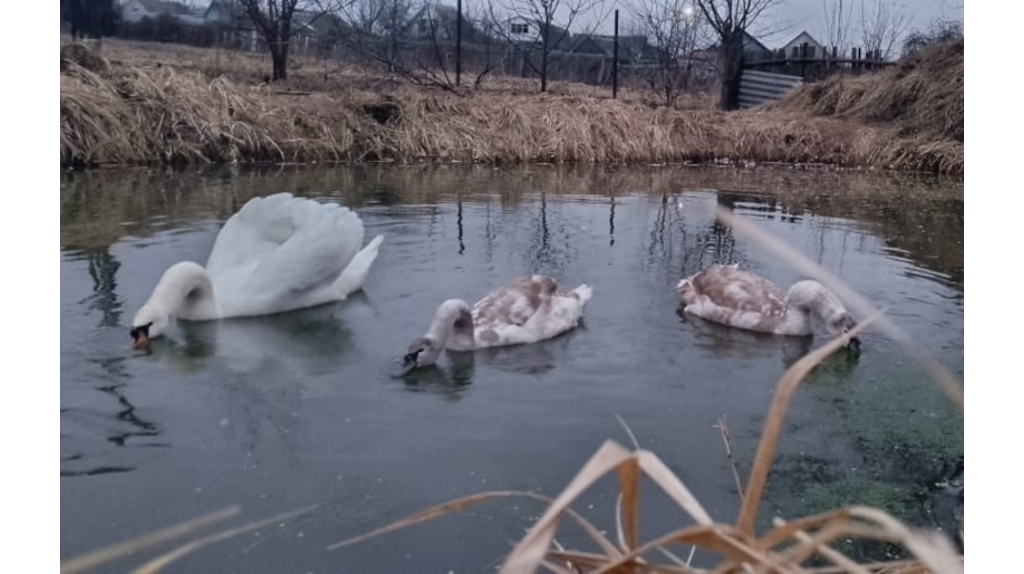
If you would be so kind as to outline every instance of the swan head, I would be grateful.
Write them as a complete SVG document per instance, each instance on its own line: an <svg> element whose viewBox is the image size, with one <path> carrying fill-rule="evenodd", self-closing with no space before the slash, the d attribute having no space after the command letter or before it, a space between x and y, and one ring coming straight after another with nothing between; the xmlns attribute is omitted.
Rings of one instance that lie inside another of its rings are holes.
<svg viewBox="0 0 1024 574"><path fill-rule="evenodd" d="M132 346L136 350L148 348L151 339L159 336L165 332L168 326L170 317L168 313L157 305L146 304L136 314L132 322L130 333L133 341Z"/></svg>
<svg viewBox="0 0 1024 574"><path fill-rule="evenodd" d="M450 299L443 302L437 309L432 323L428 332L411 343L402 359L402 364L399 376L403 376L416 368L435 364L442 351L451 345L460 349L472 348L474 340L473 329L473 319L469 305L460 299Z"/></svg>
<svg viewBox="0 0 1024 574"><path fill-rule="evenodd" d="M856 326L856 322L835 294L819 282L812 280L804 280L796 283L789 289L788 298L791 304L807 312L818 316L831 336L837 336L847 333ZM854 351L859 351L861 342L859 337L850 337L847 348Z"/></svg>
<svg viewBox="0 0 1024 574"><path fill-rule="evenodd" d="M825 322L826 327L829 331L831 335L836 336L847 333L856 326L856 322L847 311L843 310L835 314ZM861 342L859 336L852 336L847 344L847 348L856 352L860 351Z"/></svg>
<svg viewBox="0 0 1024 574"><path fill-rule="evenodd" d="M443 344L428 336L424 336L413 341L409 346L406 353L403 357L402 362L398 376L403 376L415 369L435 364L443 348Z"/></svg>

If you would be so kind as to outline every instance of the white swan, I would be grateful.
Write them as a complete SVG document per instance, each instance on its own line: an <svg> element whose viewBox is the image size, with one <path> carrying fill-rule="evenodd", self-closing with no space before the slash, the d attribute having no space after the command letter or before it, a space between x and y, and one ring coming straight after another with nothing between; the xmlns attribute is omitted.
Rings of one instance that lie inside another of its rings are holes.
<svg viewBox="0 0 1024 574"><path fill-rule="evenodd" d="M195 321L278 313L342 300L361 287L377 255L383 236L379 235L360 251L364 232L360 217L346 207L295 197L288 192L252 199L227 221L217 236L205 268L194 262L180 262L167 269L146 302L134 316L131 332L134 349L143 348L166 330L171 317Z"/></svg>
<svg viewBox="0 0 1024 574"><path fill-rule="evenodd" d="M465 301L457 299L446 300L437 308L433 322L425 335L412 342L403 358L401 371L403 375L416 368L434 364L444 348L454 351L467 351L475 349L537 342L551 338L577 327L593 290L584 284L568 292L561 290L554 279L541 275L515 278L510 284L493 291L471 308Z"/></svg>
<svg viewBox="0 0 1024 574"><path fill-rule="evenodd" d="M845 333L854 327L856 323L837 297L821 283L811 280L804 280L793 284L785 294L767 279L748 271L739 269L738 264L726 265L715 264L700 272L683 279L677 284L680 310L714 322L746 330L790 336L812 335L814 331L813 317L819 318L832 336ZM854 336L848 346L859 350L860 341Z"/></svg>

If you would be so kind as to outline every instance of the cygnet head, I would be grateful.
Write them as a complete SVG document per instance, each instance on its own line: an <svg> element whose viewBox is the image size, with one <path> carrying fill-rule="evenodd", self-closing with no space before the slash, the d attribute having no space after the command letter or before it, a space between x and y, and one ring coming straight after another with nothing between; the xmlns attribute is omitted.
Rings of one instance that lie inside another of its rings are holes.
<svg viewBox="0 0 1024 574"><path fill-rule="evenodd" d="M468 344L472 346L473 330L473 320L469 306L464 301L457 299L449 299L442 303L437 309L432 323L428 332L411 343L402 359L402 364L399 376L405 375L416 368L432 365L436 363L441 353L447 346L454 333L457 341L468 338Z"/></svg>

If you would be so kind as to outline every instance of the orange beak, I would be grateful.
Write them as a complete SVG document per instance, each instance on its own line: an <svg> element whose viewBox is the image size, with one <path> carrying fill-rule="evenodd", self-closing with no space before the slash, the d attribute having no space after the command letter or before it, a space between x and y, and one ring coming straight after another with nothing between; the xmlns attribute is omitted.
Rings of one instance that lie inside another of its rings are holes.
<svg viewBox="0 0 1024 574"><path fill-rule="evenodd" d="M149 349L149 338L146 334L140 333L133 341L132 345L132 349L134 350Z"/></svg>

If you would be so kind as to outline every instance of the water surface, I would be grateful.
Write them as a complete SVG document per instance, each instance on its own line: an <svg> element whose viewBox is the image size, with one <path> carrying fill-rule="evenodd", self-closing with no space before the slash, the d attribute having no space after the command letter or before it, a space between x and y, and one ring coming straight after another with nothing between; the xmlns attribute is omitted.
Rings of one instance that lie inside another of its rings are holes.
<svg viewBox="0 0 1024 574"><path fill-rule="evenodd" d="M821 341L755 335L676 316L674 286L680 277L714 263L740 263L785 287L802 277L784 262L715 222L714 207L725 204L810 257L889 313L926 350L963 377L963 183L877 174L656 167L610 170L534 167L509 170L464 167L368 166L333 168L224 169L178 173L141 169L80 174L61 178L61 555L64 559L236 503L250 520L316 503L316 512L203 549L175 564L178 571L489 571L543 509L538 503L504 500L333 553L323 547L449 499L486 490L519 489L556 495L606 438L630 444L617 416L686 483L714 518L734 521L739 499L716 423L725 416L739 473L746 475L775 383L790 363ZM838 353L812 374L791 405L762 516L791 518L853 502L876 504L915 524L955 530L962 521L962 492L935 486L951 479L962 485L963 422L917 367L880 334L867 333L860 358ZM175 326L148 356L129 351L130 320L166 267L185 258L204 263L221 223L250 198L283 190L349 205L361 214L369 238L381 232L387 237L363 291L343 303L274 316ZM549 273L569 288L584 282L595 288L583 329L534 345L444 356L439 366L397 381L389 376L406 345L427 328L436 305L450 296L475 301L516 274ZM687 523L684 515L649 488L641 530L647 539ZM610 531L615 485L608 479L581 499L576 509ZM571 543L580 539L569 529L558 539ZM122 571L146 556L111 567Z"/></svg>

